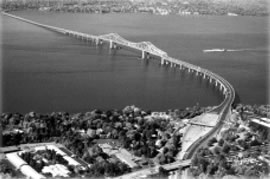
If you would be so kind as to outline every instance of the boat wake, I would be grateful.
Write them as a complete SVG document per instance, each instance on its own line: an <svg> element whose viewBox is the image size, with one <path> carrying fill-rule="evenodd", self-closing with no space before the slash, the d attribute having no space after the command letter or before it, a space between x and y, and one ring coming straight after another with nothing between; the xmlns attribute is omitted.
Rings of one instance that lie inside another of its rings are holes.
<svg viewBox="0 0 270 179"><path fill-rule="evenodd" d="M250 51L260 51L260 49L253 49L249 48L243 49L227 49L223 48L221 49L217 48L215 49L207 49L203 50L204 53L215 52L235 52Z"/></svg>

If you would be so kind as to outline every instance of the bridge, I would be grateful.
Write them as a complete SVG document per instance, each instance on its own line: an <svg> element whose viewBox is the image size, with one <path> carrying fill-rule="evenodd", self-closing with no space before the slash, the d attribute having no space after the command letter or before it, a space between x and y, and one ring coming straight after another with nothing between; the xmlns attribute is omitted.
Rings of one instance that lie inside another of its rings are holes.
<svg viewBox="0 0 270 179"><path fill-rule="evenodd" d="M186 167L191 165L191 159L186 159L188 160L182 160L167 164L162 165L162 167L166 170L171 170L178 169L180 167Z"/></svg>
<svg viewBox="0 0 270 179"><path fill-rule="evenodd" d="M2 11L2 14L25 22L45 28L59 33L77 38L82 40L87 41L95 42L96 45L101 45L104 43L108 43L111 49L115 49L118 47L125 47L140 51L142 59L148 59L152 56L159 57L162 65L166 64L170 64L171 67L177 67L182 70L186 70L190 73L194 73L198 75L202 76L203 79L207 79L211 83L213 83L217 88L218 86L220 90L226 98L229 93L234 93L234 89L233 91L230 90L229 83L224 79L218 75L213 73L208 70L181 60L173 58L168 56L167 53L157 47L149 41L137 42L132 42L123 38L119 34L115 33L111 33L102 35L93 35L79 32L66 29L48 25L43 24L7 13Z"/></svg>
<svg viewBox="0 0 270 179"><path fill-rule="evenodd" d="M152 175L159 173L160 166L161 167L164 169L169 171L172 170L178 169L180 167L184 168L190 166L191 162L191 159L189 159L187 160L179 161L168 164L153 166L155 167L150 167L142 169L129 173L123 175L118 177L112 178L115 179L139 179L143 177L143 176L147 176Z"/></svg>
<svg viewBox="0 0 270 179"><path fill-rule="evenodd" d="M230 115L231 111L231 105L233 104L235 97L235 91L231 84L226 80L220 76L206 69L200 67L181 60L170 57L167 53L160 49L150 42L146 41L140 42L132 42L123 38L119 34L115 33L111 33L102 35L93 35L74 31L62 28L47 25L23 18L4 12L2 14L25 22L42 27L43 28L80 39L87 42L89 41L93 42L98 46L104 43L109 44L110 49L115 49L122 48L133 49L139 51L142 59L148 59L152 56L159 59L161 65L169 65L174 68L179 68L180 70L184 70L202 77L203 79L207 80L218 88L220 93L223 94L224 98L221 104L209 112L216 113L218 114L218 120L217 125L212 128L207 134L199 139L191 145L184 155L183 160L191 159L200 147L205 144L205 142L218 132L221 128L224 120ZM171 166L177 166L172 164L171 164Z"/></svg>

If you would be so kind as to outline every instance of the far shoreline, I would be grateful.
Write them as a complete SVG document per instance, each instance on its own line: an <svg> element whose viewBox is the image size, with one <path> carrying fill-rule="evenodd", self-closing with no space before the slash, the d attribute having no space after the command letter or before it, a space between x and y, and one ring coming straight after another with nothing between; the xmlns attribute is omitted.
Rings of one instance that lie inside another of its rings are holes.
<svg viewBox="0 0 270 179"><path fill-rule="evenodd" d="M38 12L46 14L54 13L55 14L76 14L95 15L104 15L104 16L113 14L130 15L135 15L142 14L152 16L158 16L163 17L170 16L189 17L226 17L230 18L245 17L262 17L269 18L269 14L261 15L262 14L256 15L243 15L237 14L233 15L223 14L179 14L173 13L164 15L160 14L151 13L147 12L122 12L118 13L116 12L100 13L96 13L78 12L73 12L61 11L49 10L31 9L18 9L14 10L4 9L0 9L0 12L14 13L15 12L28 12L26 11L34 12Z"/></svg>

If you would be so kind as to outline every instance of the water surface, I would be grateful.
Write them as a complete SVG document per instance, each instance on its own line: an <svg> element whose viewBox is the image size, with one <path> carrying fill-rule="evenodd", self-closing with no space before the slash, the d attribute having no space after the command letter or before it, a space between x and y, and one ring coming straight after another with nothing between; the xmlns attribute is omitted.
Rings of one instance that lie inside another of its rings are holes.
<svg viewBox="0 0 270 179"><path fill-rule="evenodd" d="M40 112L63 111L75 112L91 110L97 108L105 109L122 108L127 105L134 104L145 109L162 110L173 108L183 108L198 103L203 106L220 104L222 98L213 87L206 82L179 70L160 66L157 60L144 61L139 58L140 54L124 50L114 51L109 50L107 46L97 48L93 45L7 17L3 17L3 33L2 47L3 55L3 111L20 112L36 111ZM28 12L15 12L19 15L42 23L93 34L103 34L111 32L115 32L132 41L150 41L163 50L167 51L169 55L203 67L218 73L232 83L244 103L256 104L267 103L267 61L268 57L267 46L267 19L260 17L207 17L156 16L141 14L119 14L101 15ZM203 53L203 50L212 48L247 49L257 49L250 51L241 51L221 53Z"/></svg>

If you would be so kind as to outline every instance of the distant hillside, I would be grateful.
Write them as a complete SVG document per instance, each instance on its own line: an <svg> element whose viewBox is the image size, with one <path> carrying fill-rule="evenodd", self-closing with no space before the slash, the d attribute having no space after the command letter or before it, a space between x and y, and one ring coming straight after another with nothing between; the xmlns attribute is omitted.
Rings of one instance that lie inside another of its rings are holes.
<svg viewBox="0 0 270 179"><path fill-rule="evenodd" d="M107 13L114 12L123 13L130 12L128 13L138 12L143 9L148 12L153 13L159 8L165 10L169 13L173 14L177 14L181 12L188 14L213 15L225 15L232 14L254 16L264 16L269 14L268 7L268 0L1 0L2 5L3 9L7 10L34 9L46 9L50 11L67 12L99 13Z"/></svg>
<svg viewBox="0 0 270 179"><path fill-rule="evenodd" d="M191 10L195 9L200 12L200 11L207 14L225 14L230 13L228 12L235 13L241 15L267 15L269 14L268 7L268 0L174 0L170 2L176 2L184 4Z"/></svg>

